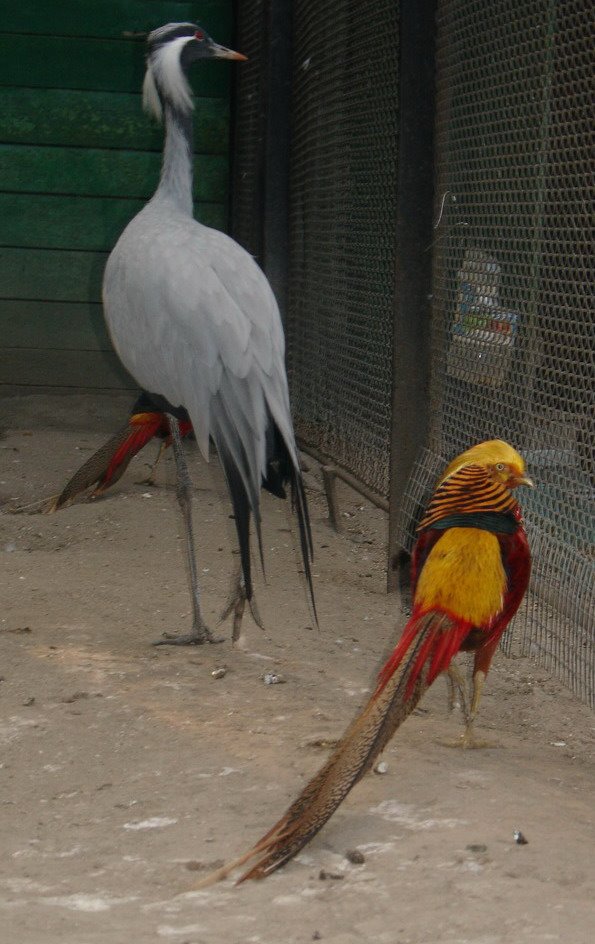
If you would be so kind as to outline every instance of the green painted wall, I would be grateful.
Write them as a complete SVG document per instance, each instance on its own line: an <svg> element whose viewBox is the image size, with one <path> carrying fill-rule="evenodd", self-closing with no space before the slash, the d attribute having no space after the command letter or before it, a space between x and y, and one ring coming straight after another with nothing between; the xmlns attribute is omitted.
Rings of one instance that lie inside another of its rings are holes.
<svg viewBox="0 0 595 944"><path fill-rule="evenodd" d="M140 94L144 70L144 42L132 35L172 21L200 22L218 42L231 43L233 0L4 0L0 39L0 392L35 392L35 388L121 389L134 386L112 351L103 322L100 300L102 275L107 255L124 226L152 193L159 177L162 130L142 112ZM197 216L206 223L224 229L227 221L230 63L207 63L194 70L192 78L196 95L195 130L195 203Z"/></svg>

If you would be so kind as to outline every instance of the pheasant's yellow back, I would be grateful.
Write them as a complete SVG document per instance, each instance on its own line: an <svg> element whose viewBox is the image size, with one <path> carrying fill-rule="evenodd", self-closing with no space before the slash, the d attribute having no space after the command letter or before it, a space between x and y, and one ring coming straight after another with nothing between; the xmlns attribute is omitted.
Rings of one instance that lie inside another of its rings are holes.
<svg viewBox="0 0 595 944"><path fill-rule="evenodd" d="M421 533L429 529L444 532L433 544L423 564L416 586L415 603L423 608L444 610L479 627L486 625L501 611L508 579L502 563L500 544L496 533L514 532L518 528L517 503L510 488L495 476L491 468L476 461L480 447L474 447L452 463L436 489L418 529ZM496 441L480 446L489 459L507 456L510 461L518 454L505 443Z"/></svg>
<svg viewBox="0 0 595 944"><path fill-rule="evenodd" d="M506 586L506 574L502 563L499 542L495 534L474 528L454 527L445 531L432 548L421 571L417 584L414 604L424 611L435 609L451 613L477 627L485 626L501 610Z"/></svg>

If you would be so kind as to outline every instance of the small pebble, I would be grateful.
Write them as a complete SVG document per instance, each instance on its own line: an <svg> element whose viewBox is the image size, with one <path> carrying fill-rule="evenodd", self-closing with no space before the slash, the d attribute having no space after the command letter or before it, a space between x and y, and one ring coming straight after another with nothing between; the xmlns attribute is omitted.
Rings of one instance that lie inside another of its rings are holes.
<svg viewBox="0 0 595 944"><path fill-rule="evenodd" d="M528 844L528 840L520 830L514 830L514 840L516 844L521 845Z"/></svg>
<svg viewBox="0 0 595 944"><path fill-rule="evenodd" d="M386 774L388 770L388 763L384 761L380 761L379 763L375 765L374 770L375 774L381 775Z"/></svg>
<svg viewBox="0 0 595 944"><path fill-rule="evenodd" d="M281 684L285 683L286 681L285 677L282 675L271 671L264 674L263 678L264 684L268 685Z"/></svg>
<svg viewBox="0 0 595 944"><path fill-rule="evenodd" d="M222 678L226 675L227 671L227 669L223 667L221 667L212 671L211 674L213 678L218 679Z"/></svg>
<svg viewBox="0 0 595 944"><path fill-rule="evenodd" d="M363 864L365 861L365 857L361 850L356 849L346 851L346 857L349 862L355 864Z"/></svg>
<svg viewBox="0 0 595 944"><path fill-rule="evenodd" d="M33 706L35 703L36 698L32 696L27 699L23 702L23 706L28 707Z"/></svg>
<svg viewBox="0 0 595 944"><path fill-rule="evenodd" d="M344 879L344 875L341 873L329 872L323 869L319 873L319 880L323 881L328 879L333 880L340 880Z"/></svg>

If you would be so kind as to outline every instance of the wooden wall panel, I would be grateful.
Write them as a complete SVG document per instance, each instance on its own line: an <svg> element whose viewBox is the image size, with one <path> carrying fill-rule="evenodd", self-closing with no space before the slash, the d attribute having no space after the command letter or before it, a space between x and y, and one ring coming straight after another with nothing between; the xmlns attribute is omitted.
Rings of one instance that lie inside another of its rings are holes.
<svg viewBox="0 0 595 944"><path fill-rule="evenodd" d="M0 391L82 388L122 389L134 385L112 351L101 313L101 280L107 256L124 226L152 193L158 179L163 130L143 113L140 94L144 69L144 39L138 35L173 20L199 22L221 43L230 44L232 27L232 0L100 0L4 0L0 39ZM195 124L195 212L202 222L223 229L227 223L230 63L219 62L196 67L191 78L196 97Z"/></svg>
<svg viewBox="0 0 595 944"><path fill-rule="evenodd" d="M3 190L28 194L34 181L39 194L125 197L146 200L151 196L158 182L161 160L159 152L101 150L92 148L80 149L38 146L33 148L26 145L0 145L0 178ZM200 154L195 159L194 195L197 201L224 202L227 192L228 161L226 155Z"/></svg>
<svg viewBox="0 0 595 944"><path fill-rule="evenodd" d="M103 273L108 256L107 252L86 252L75 250L62 251L38 249L27 249L20 247L0 247L0 298L12 301L25 300L44 300L101 302L101 289ZM0 335L0 347L9 340Z"/></svg>
<svg viewBox="0 0 595 944"><path fill-rule="evenodd" d="M3 0L4 20L3 31L7 33L51 35L70 37L84 36L113 38L124 34L145 32L168 22L190 21L202 24L221 42L228 42L232 26L231 5L217 0L201 0L200 4L183 0L60 0L56 3L45 0Z"/></svg>
<svg viewBox="0 0 595 944"><path fill-rule="evenodd" d="M33 248L69 249L75 245L78 249L97 251L110 250L129 221L146 203L142 200L80 197L28 194L0 193L0 217L3 237L9 245ZM206 225L223 228L225 220L223 206L213 203L201 203L196 206L196 214Z"/></svg>
<svg viewBox="0 0 595 944"><path fill-rule="evenodd" d="M0 331L4 337L10 340L10 348L41 349L53 349L58 337L63 350L111 350L111 344L103 316L102 305L98 302L81 302L30 300L0 300Z"/></svg>
<svg viewBox="0 0 595 944"><path fill-rule="evenodd" d="M73 38L58 36L0 35L0 85L12 85L43 88L51 87L64 89L125 92L142 86L145 68L145 44L138 40ZM201 64L196 70L194 82L200 95L206 97L226 97L229 89L230 75L229 65L221 61Z"/></svg>
<svg viewBox="0 0 595 944"><path fill-rule="evenodd" d="M109 148L161 151L162 141L162 129L142 112L139 94L121 93L80 92L69 90L0 87L0 131L3 143L54 145L66 144L72 147ZM229 108L227 99L203 99L197 100L194 121L194 144L196 153L227 155L228 143Z"/></svg>

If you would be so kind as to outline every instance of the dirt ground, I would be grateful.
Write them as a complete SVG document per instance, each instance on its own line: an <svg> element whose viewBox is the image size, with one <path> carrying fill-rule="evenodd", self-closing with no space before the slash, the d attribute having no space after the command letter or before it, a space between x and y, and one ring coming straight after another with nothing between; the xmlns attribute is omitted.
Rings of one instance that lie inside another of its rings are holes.
<svg viewBox="0 0 595 944"><path fill-rule="evenodd" d="M460 730L460 716L446 713L446 688L440 679L386 750L387 773L368 775L302 855L267 880L236 887L229 881L198 893L190 888L209 869L242 852L271 825L327 755L320 743L339 735L364 701L375 674L404 621L397 598L384 594L385 517L346 488L340 493L345 532L338 536L326 524L327 509L316 475L307 475L316 549L315 579L321 629L312 628L287 504L265 495L263 509L267 582L257 575L257 596L266 631L246 619L244 649L231 649L229 624L222 645L186 649L150 647L163 632L187 630L189 606L171 457L159 471L160 488L137 484L155 450L150 446L107 497L47 516L0 514L1 593L0 940L9 944L151 944L295 944L317 940L333 944L489 944L586 943L594 938L593 714L543 671L526 660L497 656L485 691L479 727L498 747L466 752L445 746ZM128 398L34 397L3 400L0 475L2 511L53 493L125 417ZM193 444L189 449L196 492L195 519L206 615L212 627L228 593L234 538L218 463L204 464ZM358 848L365 862L353 865L345 855ZM284 684L264 684L270 671L285 678ZM529 842L514 843L519 828Z"/></svg>

